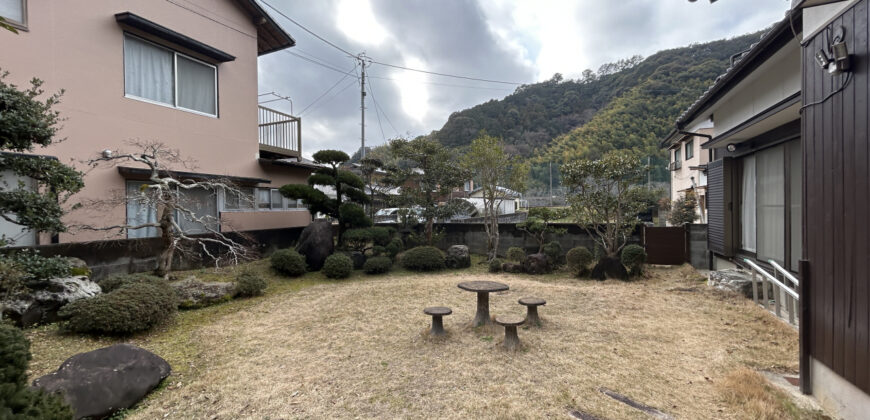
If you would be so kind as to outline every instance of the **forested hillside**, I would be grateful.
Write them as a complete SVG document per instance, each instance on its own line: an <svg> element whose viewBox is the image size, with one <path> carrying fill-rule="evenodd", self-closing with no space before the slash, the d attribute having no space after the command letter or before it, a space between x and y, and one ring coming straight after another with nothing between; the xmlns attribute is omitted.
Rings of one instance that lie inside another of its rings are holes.
<svg viewBox="0 0 870 420"><path fill-rule="evenodd" d="M562 161L579 157L596 157L608 150L616 148L638 148L657 161L655 179L666 180L666 173L663 168L666 156L657 146L658 141L672 128L676 117L694 101L728 67L731 56L747 49L753 43L758 41L762 31L730 39L662 51L644 59L635 57L602 66L598 72L585 71L580 80L564 80L558 74L546 82L522 86L502 100L493 100L453 114L442 128L429 135L450 147L467 146L483 129L489 134L502 137L512 152L540 160ZM541 171L533 171L533 178L545 176ZM543 184L544 179L535 179L532 184Z"/></svg>

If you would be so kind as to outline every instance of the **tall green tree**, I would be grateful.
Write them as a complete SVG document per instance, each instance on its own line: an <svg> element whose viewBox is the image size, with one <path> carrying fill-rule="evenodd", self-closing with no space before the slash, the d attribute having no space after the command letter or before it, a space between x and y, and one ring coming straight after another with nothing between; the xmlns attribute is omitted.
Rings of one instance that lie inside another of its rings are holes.
<svg viewBox="0 0 870 420"><path fill-rule="evenodd" d="M462 166L471 174L482 191L484 206L484 225L488 240L488 260L496 258L499 242L499 226L498 219L500 206L505 200L512 199L510 190L521 192L525 190L529 172L529 165L516 156L512 156L507 152L501 139L483 133L472 142L468 152L462 157Z"/></svg>
<svg viewBox="0 0 870 420"><path fill-rule="evenodd" d="M424 236L427 243L432 245L435 219L451 217L455 210L452 206L442 204L453 189L462 185L468 178L467 171L458 165L455 158L446 147L434 140L423 137L419 137L413 140L398 139L390 142L390 150L393 157L402 164L388 167L388 178L393 185L401 188L401 195L395 199L395 204L405 207L421 207L420 216L425 220Z"/></svg>
<svg viewBox="0 0 870 420"><path fill-rule="evenodd" d="M570 210L577 223L602 247L604 254L592 272L592 278L604 279L608 275L622 279L628 278L619 258L619 253L628 242L634 230L640 222L638 215L649 207L646 197L645 187L640 185L646 174L646 168L636 152L625 150L617 150L606 153L602 158L595 160L582 159L570 162L562 167L566 187L570 190L568 200L571 206Z"/></svg>
<svg viewBox="0 0 870 420"><path fill-rule="evenodd" d="M18 181L0 180L0 218L35 231L62 232L67 229L62 220L64 213L63 203L71 196L83 188L82 173L69 166L63 164L56 159L33 155L36 147L45 148L64 139L55 139L61 119L59 113L52 108L59 103L63 91L47 96L43 101L42 81L34 78L27 89L20 89L15 85L4 82L9 73L0 71L0 171L14 174ZM10 238L0 238L0 242L8 243Z"/></svg>
<svg viewBox="0 0 870 420"><path fill-rule="evenodd" d="M517 228L527 233L538 243L539 247L537 252L542 253L547 239L549 235L557 235L566 233L567 229L558 227L553 224L556 220L564 218L568 214L567 210L559 208L538 207L529 209L527 221L516 224Z"/></svg>
<svg viewBox="0 0 870 420"><path fill-rule="evenodd" d="M313 155L315 163L323 166L315 171L308 179L308 185L290 184L280 187L281 194L292 199L301 199L305 201L312 215L319 213L327 215L339 221L339 241L344 231L350 228L371 226L371 222L360 205L369 202L369 198L364 192L365 184L361 178L352 172L340 167L351 158L346 153L336 150L320 150ZM331 187L335 192L335 198L331 198L314 186Z"/></svg>

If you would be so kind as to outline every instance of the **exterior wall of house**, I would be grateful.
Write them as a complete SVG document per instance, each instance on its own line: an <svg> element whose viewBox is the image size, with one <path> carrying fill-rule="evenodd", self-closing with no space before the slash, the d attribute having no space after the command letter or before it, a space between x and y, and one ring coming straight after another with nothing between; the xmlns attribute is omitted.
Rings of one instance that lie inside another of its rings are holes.
<svg viewBox="0 0 870 420"><path fill-rule="evenodd" d="M94 157L102 150L136 150L124 142L133 139L162 142L195 161L195 169L178 168L192 172L271 179L273 187L300 180L299 175L269 173L258 164L257 99L257 42L256 29L250 17L231 0L190 0L194 12L165 1L102 0L54 1L50 2L30 0L27 5L27 30L16 35L3 31L0 35L3 70L11 72L7 81L24 87L32 77L42 78L46 92L66 91L57 109L65 119L60 135L65 141L34 152L54 156L86 172L86 188L72 199L71 203L104 198L109 194L123 194L126 182L115 169L88 169L81 161ZM132 29L121 28L113 15L121 12L131 12L236 57L232 62L216 63L218 86L218 117L211 117L125 97L124 74L124 30L204 61L209 59ZM109 210L86 207L68 214L67 224L122 224L125 219L125 207L121 206ZM71 232L60 234L60 243L106 239L105 233ZM242 223L247 228L275 226L274 217L253 214ZM283 228L309 222L294 214ZM218 20L228 26L213 22L209 18Z"/></svg>
<svg viewBox="0 0 870 420"><path fill-rule="evenodd" d="M847 418L866 418L870 401L870 278L866 275L870 269L870 197L870 145L867 122L870 85L870 2L862 0L852 5L830 23L832 30L843 26L847 45L852 58L852 73L833 76L816 64L814 54L829 43L823 31L807 40L803 52L803 103L807 105L802 118L804 173L804 213L803 218L804 270L800 285L808 288L808 316L801 318L801 329L806 328L809 355L813 362L812 389L830 400L827 408L851 410L841 415ZM844 386L846 381L854 387Z"/></svg>
<svg viewBox="0 0 870 420"><path fill-rule="evenodd" d="M692 169L692 167L698 167L709 162L709 151L700 147L708 138L697 136L693 136L688 139L677 142L669 150L671 162L675 162L675 152L679 149L680 168L671 171L671 201L676 200L684 196L686 192L693 188L692 177L694 179L699 205L696 209L700 223L705 223L706 216L702 209L706 209L706 189L707 181L705 171L701 169ZM702 129L695 131L704 134L711 134L713 129ZM691 158L687 159L687 154L691 145Z"/></svg>

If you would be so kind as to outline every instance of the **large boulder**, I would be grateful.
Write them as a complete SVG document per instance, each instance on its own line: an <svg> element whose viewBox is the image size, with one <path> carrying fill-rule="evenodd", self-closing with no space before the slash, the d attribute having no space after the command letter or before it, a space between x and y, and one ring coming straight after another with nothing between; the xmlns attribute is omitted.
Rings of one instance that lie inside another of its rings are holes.
<svg viewBox="0 0 870 420"><path fill-rule="evenodd" d="M748 298L752 298L752 274L747 271L732 268L709 272L708 286L709 285L717 289L738 293ZM760 283L758 289L759 296L763 295Z"/></svg>
<svg viewBox="0 0 870 420"><path fill-rule="evenodd" d="M446 256L446 266L449 268L467 268L471 266L471 262L469 250L466 245L452 245L447 249Z"/></svg>
<svg viewBox="0 0 870 420"><path fill-rule="evenodd" d="M358 270L362 269L367 259L365 255L361 252L357 251L353 251L347 254L353 263L354 270Z"/></svg>
<svg viewBox="0 0 870 420"><path fill-rule="evenodd" d="M235 293L235 284L231 282L205 282L199 281L196 277L192 276L184 280L176 282L170 283L178 296L179 308L186 309L199 308L231 300Z"/></svg>
<svg viewBox="0 0 870 420"><path fill-rule="evenodd" d="M609 278L625 281L629 280L629 273L619 258L610 256L602 256L593 268L590 274L590 278L603 281Z"/></svg>
<svg viewBox="0 0 870 420"><path fill-rule="evenodd" d="M507 262L502 264L502 271L508 273L523 273L524 271L523 265L521 263L513 262Z"/></svg>
<svg viewBox="0 0 870 420"><path fill-rule="evenodd" d="M100 286L83 275L70 277L50 279L43 283L38 288L14 296L2 302L3 312L4 317L8 317L19 326L24 328L39 324L51 323L61 320L57 313L62 306L77 300L94 297L102 293Z"/></svg>
<svg viewBox="0 0 870 420"><path fill-rule="evenodd" d="M76 419L88 417L97 418L107 417L120 410L132 407L171 373L171 367L164 359L142 348L128 344L117 344L112 346L74 355L62 363L58 370L34 380L33 386L49 392L56 392L61 394L74 411Z"/></svg>
<svg viewBox="0 0 870 420"><path fill-rule="evenodd" d="M523 263L523 268L526 273L531 274L545 274L551 272L551 267L550 262L546 254L540 253L528 255L526 259Z"/></svg>
<svg viewBox="0 0 870 420"><path fill-rule="evenodd" d="M314 271L318 271L322 268L326 258L334 252L333 231L332 224L328 221L321 220L310 223L301 233L296 250L301 254L305 256L309 270Z"/></svg>

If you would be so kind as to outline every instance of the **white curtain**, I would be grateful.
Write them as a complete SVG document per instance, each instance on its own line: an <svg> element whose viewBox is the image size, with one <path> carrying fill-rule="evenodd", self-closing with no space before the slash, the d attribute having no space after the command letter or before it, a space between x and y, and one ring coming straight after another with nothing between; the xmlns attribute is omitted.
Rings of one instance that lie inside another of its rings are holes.
<svg viewBox="0 0 870 420"><path fill-rule="evenodd" d="M784 146L777 146L763 151L757 154L757 198L758 212L757 257L762 260L773 259L784 263L785 231L785 197Z"/></svg>
<svg viewBox="0 0 870 420"><path fill-rule="evenodd" d="M173 79L173 53L131 36L126 36L124 44L125 79L125 90L127 94L167 104L174 105Z"/></svg>
<svg viewBox="0 0 870 420"><path fill-rule="evenodd" d="M208 233L207 227L213 230L218 230L219 225L217 209L217 193L203 188L198 189L187 190L181 191L181 206L193 212L193 217L185 213L180 212L178 216L178 223L184 232L189 234ZM194 219L201 219L206 223L200 223Z"/></svg>
<svg viewBox="0 0 870 420"><path fill-rule="evenodd" d="M146 182L128 181L126 185L127 207L127 225L133 226L157 222L157 210L155 206L149 204L145 197L142 187ZM137 229L127 229L127 238L140 238L155 237L159 236L159 228L155 227L145 227Z"/></svg>
<svg viewBox="0 0 870 420"><path fill-rule="evenodd" d="M11 20L16 22L23 23L24 19L23 6L23 0L0 0L0 16L4 17L7 21Z"/></svg>
<svg viewBox="0 0 870 420"><path fill-rule="evenodd" d="M743 159L743 169L741 189L741 206L740 210L741 220L741 248L747 251L756 252L756 162L755 155L750 155Z"/></svg>
<svg viewBox="0 0 870 420"><path fill-rule="evenodd" d="M787 146L789 157L790 219L791 245L790 249L791 253L790 269L798 271L798 263L802 254L802 153L800 140L790 142Z"/></svg>
<svg viewBox="0 0 870 420"><path fill-rule="evenodd" d="M178 55L177 61L178 106L189 109L209 114L216 115L215 69L211 67Z"/></svg>

